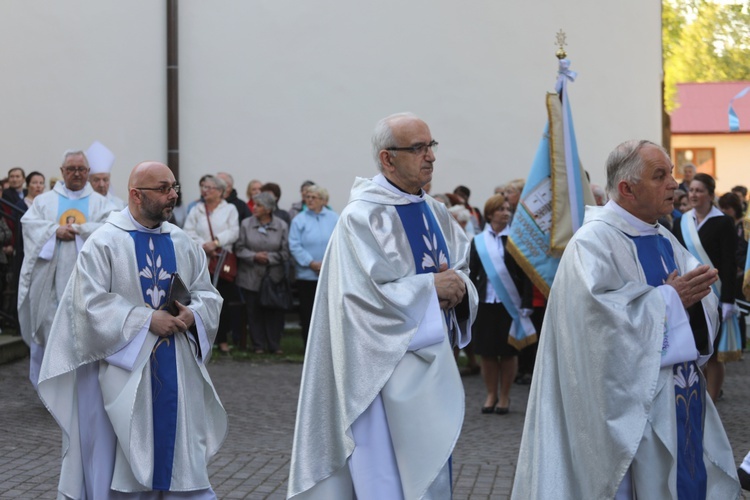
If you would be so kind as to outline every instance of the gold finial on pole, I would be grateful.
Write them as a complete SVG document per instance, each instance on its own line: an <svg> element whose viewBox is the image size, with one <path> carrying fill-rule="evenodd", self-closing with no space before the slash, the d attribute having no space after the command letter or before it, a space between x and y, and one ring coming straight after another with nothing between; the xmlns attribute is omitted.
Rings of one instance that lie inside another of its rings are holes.
<svg viewBox="0 0 750 500"><path fill-rule="evenodd" d="M556 34L556 44L559 48L556 52L556 57L559 59L563 59L567 57L566 50L565 52L564 46L567 45L566 40L566 34L560 29Z"/></svg>

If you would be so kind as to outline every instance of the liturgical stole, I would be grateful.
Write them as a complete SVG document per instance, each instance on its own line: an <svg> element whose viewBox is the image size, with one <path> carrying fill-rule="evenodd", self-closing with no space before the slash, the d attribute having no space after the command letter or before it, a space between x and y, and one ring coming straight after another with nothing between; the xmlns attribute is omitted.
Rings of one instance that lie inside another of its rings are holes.
<svg viewBox="0 0 750 500"><path fill-rule="evenodd" d="M703 394L702 381L698 373L698 365L692 361L673 365L678 448L677 459L677 487L678 499L705 499L707 488L707 478L703 455ZM647 235L631 238L637 247L638 257L649 285L656 287L663 285L669 274L677 269L671 244L666 238L660 235Z"/></svg>
<svg viewBox="0 0 750 500"><path fill-rule="evenodd" d="M178 396L178 386L176 364L175 338L173 334L166 337L160 337L153 348L150 361L153 414L154 456L153 490L169 490L171 482L176 432ZM169 233L149 233L131 230L130 235L134 239L139 271L139 277L145 305L155 310L163 309L166 305L166 300L171 276L176 270L176 262L174 246Z"/></svg>

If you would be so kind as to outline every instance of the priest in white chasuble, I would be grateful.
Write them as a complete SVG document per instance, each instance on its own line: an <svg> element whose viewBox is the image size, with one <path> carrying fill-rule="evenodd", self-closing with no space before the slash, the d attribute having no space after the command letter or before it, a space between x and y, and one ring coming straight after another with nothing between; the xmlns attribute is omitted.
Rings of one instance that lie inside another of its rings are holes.
<svg viewBox="0 0 750 500"><path fill-rule="evenodd" d="M55 184L54 190L38 195L22 218L24 246L24 259L19 280L18 309L21 333L31 352L30 371L31 382L36 386L48 336L53 318L84 241L102 224L113 207L104 197L94 192L88 182L89 168L88 160L83 152L70 150L64 154L61 170L63 180Z"/></svg>
<svg viewBox="0 0 750 500"><path fill-rule="evenodd" d="M37 388L41 398L62 429L62 464L58 489L61 498L86 499L154 498L215 499L206 468L209 460L219 449L227 432L227 417L205 367L217 329L222 299L210 282L205 254L181 229L165 221L171 216L180 188L168 166L149 161L135 166L129 180L129 204L124 210L111 213L105 224L84 243L54 320ZM170 284L177 273L187 289L182 303L169 301ZM170 314L168 307L178 308Z"/></svg>
<svg viewBox="0 0 750 500"><path fill-rule="evenodd" d="M408 112L381 119L373 135L373 153L381 173L371 179L357 178L330 241L320 273L303 372L294 441L288 493L290 498L383 499L451 499L451 454L460 432L464 413L463 387L452 353L452 347L467 345L477 305L477 293L468 277L469 240L442 205L421 190L431 180L436 146L426 123Z"/></svg>
<svg viewBox="0 0 750 500"><path fill-rule="evenodd" d="M512 494L512 499L735 499L740 493L732 450L718 414L706 390L701 368L710 356L718 324L718 303L709 286L718 279L716 270L700 265L657 219L671 211L676 183L672 175L673 166L665 149L648 141L628 141L616 147L607 160L607 190L611 200L605 207L587 207L584 222L566 248L552 286L538 352Z"/></svg>

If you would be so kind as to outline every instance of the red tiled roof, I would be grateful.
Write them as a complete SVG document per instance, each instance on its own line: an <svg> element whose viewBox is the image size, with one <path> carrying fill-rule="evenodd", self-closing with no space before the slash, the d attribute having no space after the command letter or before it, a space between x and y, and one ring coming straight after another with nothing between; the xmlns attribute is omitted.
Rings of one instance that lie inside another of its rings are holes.
<svg viewBox="0 0 750 500"><path fill-rule="evenodd" d="M677 85L679 106L671 115L671 133L729 133L728 116L729 101L746 87L750 86L750 81L740 82L683 83ZM740 132L750 132L750 92L743 97L734 101L733 107L740 121Z"/></svg>

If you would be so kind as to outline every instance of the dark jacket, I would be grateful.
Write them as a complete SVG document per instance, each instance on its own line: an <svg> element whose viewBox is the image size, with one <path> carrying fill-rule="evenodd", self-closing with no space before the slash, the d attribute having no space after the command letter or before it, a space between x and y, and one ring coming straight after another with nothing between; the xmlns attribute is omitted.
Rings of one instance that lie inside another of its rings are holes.
<svg viewBox="0 0 750 500"><path fill-rule="evenodd" d="M246 202L238 198L236 190L232 189L231 193L229 195L226 199L227 202L232 204L236 207L238 214L238 218L240 224L243 220L252 216L252 214Z"/></svg>
<svg viewBox="0 0 750 500"><path fill-rule="evenodd" d="M533 289L532 284L528 277L523 272L506 249L504 253L504 263L520 294L522 303L521 307L525 309L532 309ZM469 276L477 291L480 304L486 300L486 294L488 278L477 251L475 245L474 239L472 239L470 250L470 271ZM507 245L507 236L501 236L504 250ZM477 237L484 237L481 232Z"/></svg>

